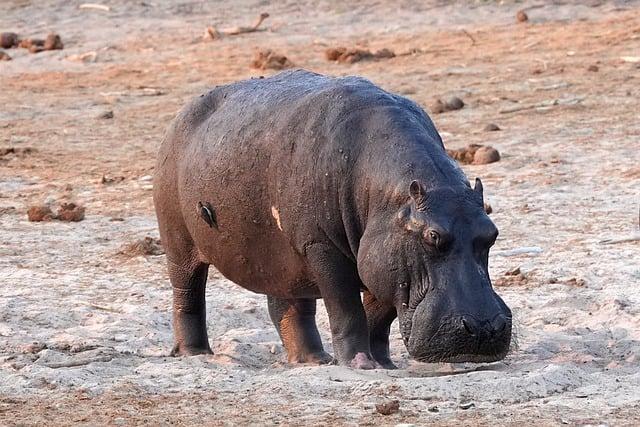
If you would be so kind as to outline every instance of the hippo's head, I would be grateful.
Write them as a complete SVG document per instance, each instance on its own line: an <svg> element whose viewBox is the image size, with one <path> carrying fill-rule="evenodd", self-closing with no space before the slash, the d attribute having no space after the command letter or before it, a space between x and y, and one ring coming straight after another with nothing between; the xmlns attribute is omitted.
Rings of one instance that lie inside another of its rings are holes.
<svg viewBox="0 0 640 427"><path fill-rule="evenodd" d="M508 351L511 338L511 311L493 290L488 271L489 250L496 240L499 231L484 211L481 182L477 179L474 190L467 186L438 188L427 191L421 182L413 181L397 205L385 214L372 216L361 241L358 257L358 270L364 283L377 299L393 303L397 310L402 337L411 356L417 360L427 362L488 362L502 359Z"/></svg>

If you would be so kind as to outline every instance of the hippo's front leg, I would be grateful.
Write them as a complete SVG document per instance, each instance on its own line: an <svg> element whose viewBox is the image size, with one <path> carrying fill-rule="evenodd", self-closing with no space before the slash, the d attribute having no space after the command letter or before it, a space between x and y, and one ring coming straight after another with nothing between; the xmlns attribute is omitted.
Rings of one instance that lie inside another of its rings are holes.
<svg viewBox="0 0 640 427"><path fill-rule="evenodd" d="M397 368L390 358L389 345L389 339L390 327L393 321L397 316L395 307L382 303L375 298L371 292L365 290L363 294L364 306L366 314L369 333L371 350L373 357L377 363L386 369L395 369Z"/></svg>
<svg viewBox="0 0 640 427"><path fill-rule="evenodd" d="M338 364L350 366L359 369L375 369L376 365L370 351L368 330L366 317L360 294L360 282L354 265L340 253L327 245L321 244L314 244L307 248L307 258L326 307L330 325L334 350L334 357Z"/></svg>

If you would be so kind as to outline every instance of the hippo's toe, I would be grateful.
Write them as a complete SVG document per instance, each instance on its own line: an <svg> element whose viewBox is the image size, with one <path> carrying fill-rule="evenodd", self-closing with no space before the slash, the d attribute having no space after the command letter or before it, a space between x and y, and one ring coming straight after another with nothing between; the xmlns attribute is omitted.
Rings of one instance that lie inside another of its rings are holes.
<svg viewBox="0 0 640 427"><path fill-rule="evenodd" d="M200 348L200 347L187 346L179 343L176 343L171 351L170 356L174 357L181 356L191 356L205 354L212 355L213 353L209 346Z"/></svg>
<svg viewBox="0 0 640 427"><path fill-rule="evenodd" d="M372 360L368 355L363 352L358 352L354 357L349 364L349 366L355 369L376 369L377 367L376 362Z"/></svg>

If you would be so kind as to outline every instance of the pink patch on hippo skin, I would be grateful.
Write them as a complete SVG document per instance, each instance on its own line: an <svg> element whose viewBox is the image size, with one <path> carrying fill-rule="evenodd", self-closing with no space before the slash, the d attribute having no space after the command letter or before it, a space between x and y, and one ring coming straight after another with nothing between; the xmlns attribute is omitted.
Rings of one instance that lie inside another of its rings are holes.
<svg viewBox="0 0 640 427"><path fill-rule="evenodd" d="M356 369L376 369L377 367L375 361L369 359L367 355L362 352L358 352L350 362L350 367Z"/></svg>

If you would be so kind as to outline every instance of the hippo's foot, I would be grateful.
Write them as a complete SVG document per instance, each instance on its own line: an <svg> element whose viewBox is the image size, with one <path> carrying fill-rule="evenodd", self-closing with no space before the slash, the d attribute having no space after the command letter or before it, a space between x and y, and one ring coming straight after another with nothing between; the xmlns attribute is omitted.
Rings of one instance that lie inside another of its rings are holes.
<svg viewBox="0 0 640 427"><path fill-rule="evenodd" d="M376 358L376 363L381 367L384 369L397 369L397 366L388 358Z"/></svg>
<svg viewBox="0 0 640 427"><path fill-rule="evenodd" d="M365 352L360 352L355 354L354 358L349 362L349 367L356 369L365 369L365 370L378 368L376 362L370 358Z"/></svg>
<svg viewBox="0 0 640 427"><path fill-rule="evenodd" d="M213 353L211 349L208 345L206 347L202 347L188 346L180 343L176 343L173 348L170 354L172 357L183 356L191 356L205 354L212 355Z"/></svg>
<svg viewBox="0 0 640 427"><path fill-rule="evenodd" d="M288 362L294 364L310 364L319 365L328 364L333 361L333 357L329 354L324 351L320 350L320 351L311 352L307 353L291 354L288 355Z"/></svg>

